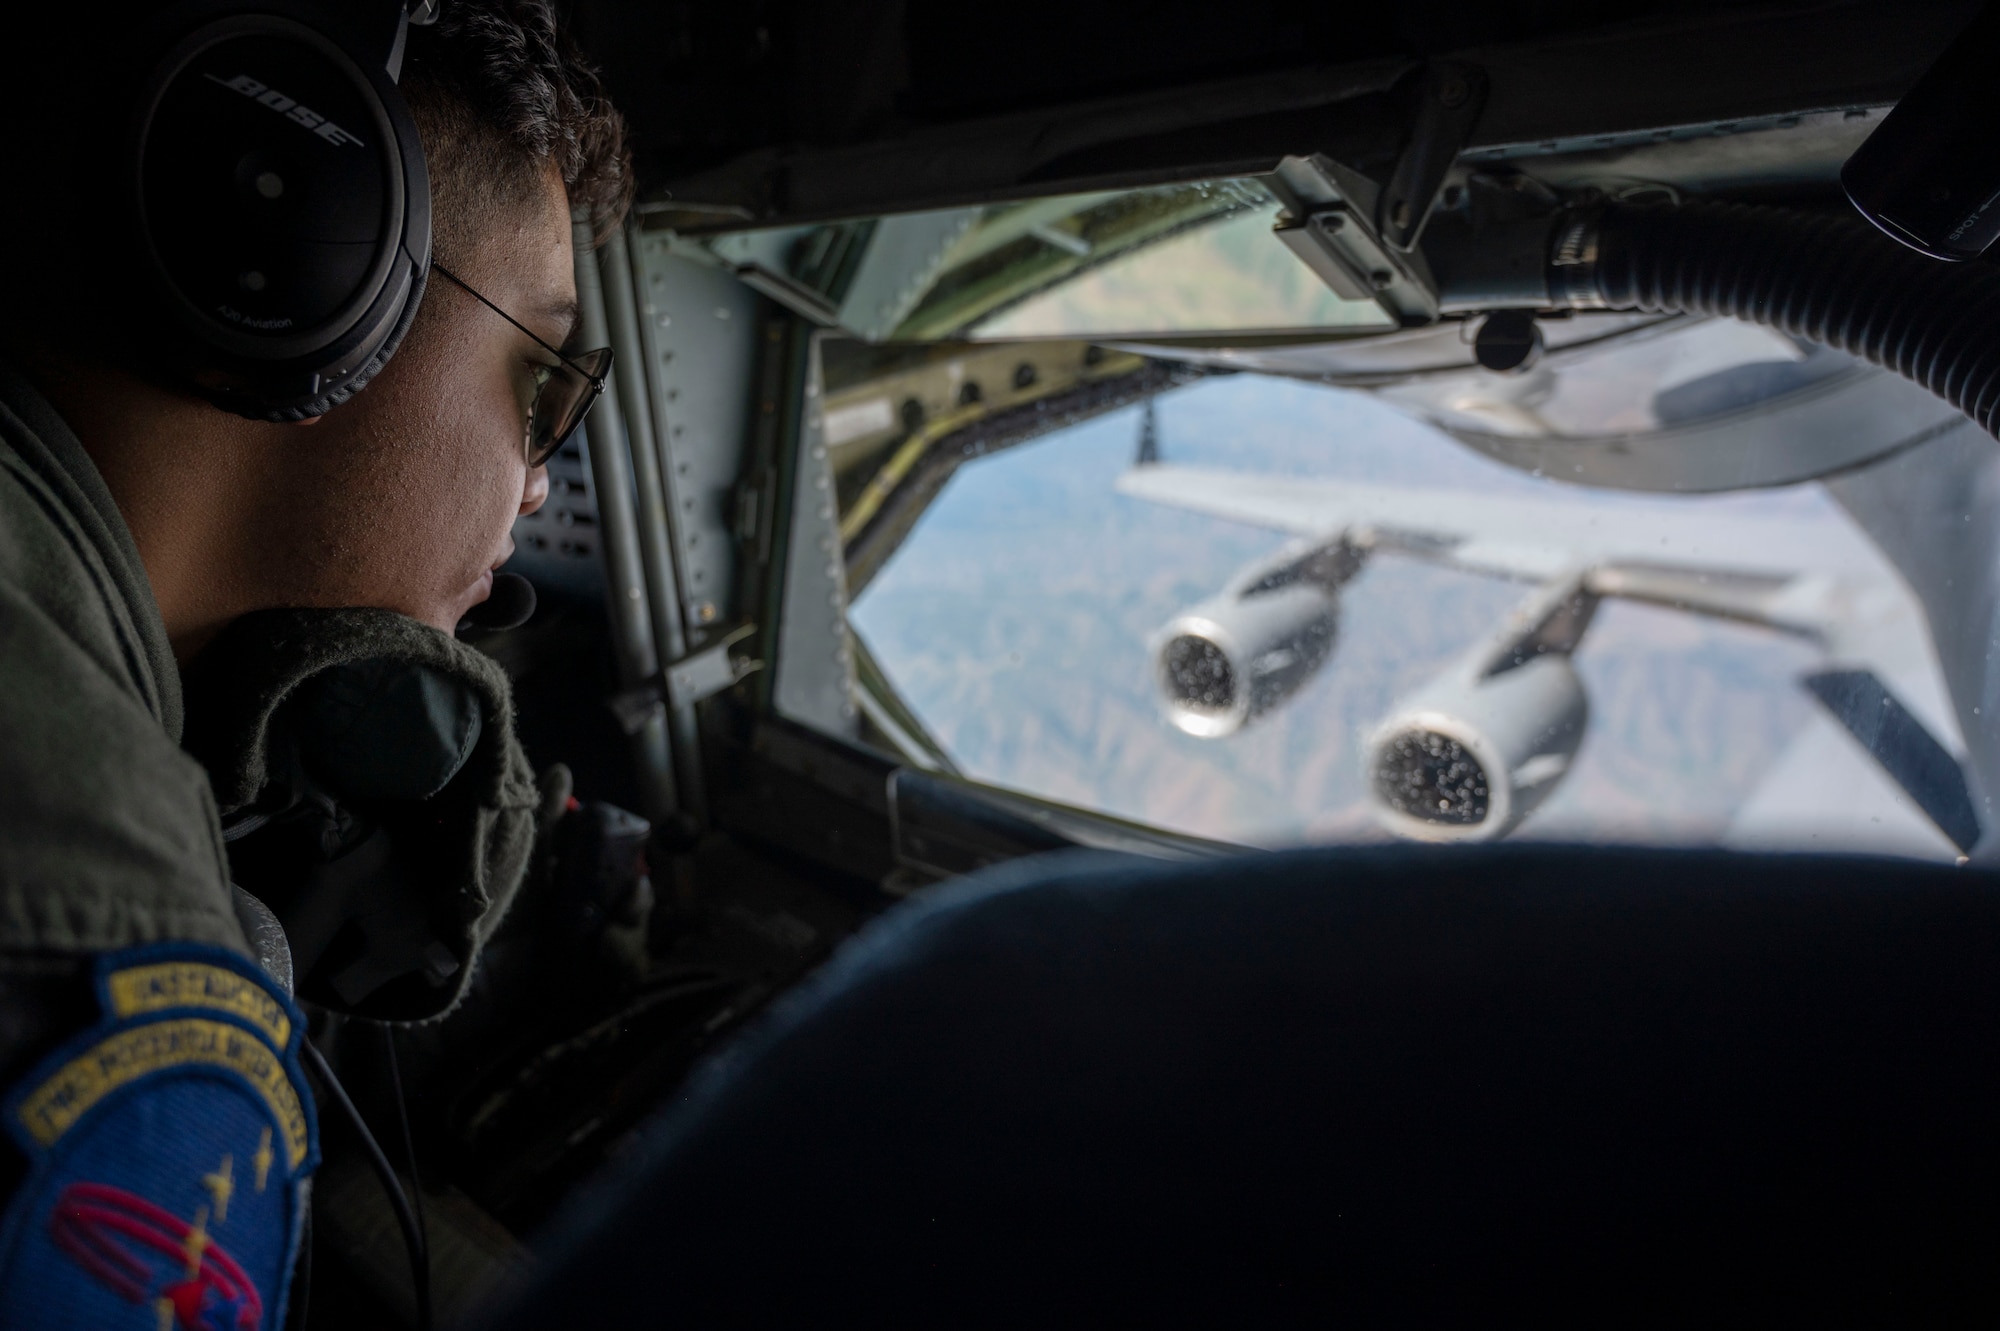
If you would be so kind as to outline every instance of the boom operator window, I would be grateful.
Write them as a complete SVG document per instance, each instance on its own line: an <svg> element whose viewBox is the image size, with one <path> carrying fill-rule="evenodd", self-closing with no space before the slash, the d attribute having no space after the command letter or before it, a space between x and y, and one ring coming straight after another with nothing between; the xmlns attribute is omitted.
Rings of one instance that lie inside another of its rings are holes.
<svg viewBox="0 0 2000 1331"><path fill-rule="evenodd" d="M1503 375L1475 363L1472 320L1410 334L1386 329L1376 305L1338 300L1270 235L1275 202L1252 180L1020 203L790 232L782 250L749 233L720 242L738 263L778 254L846 315L849 332L819 341L816 457L824 467L853 677L847 729L900 760L996 788L1207 839L1249 844L1503 837L1864 849L1951 860L1978 838L1965 746L1917 592L1887 553L1897 529L1972 516L1909 511L1912 453L1961 454L1977 442L1921 392L1833 352L1730 321L1596 314L1543 325L1541 360ZM854 293L892 267L899 305Z"/></svg>

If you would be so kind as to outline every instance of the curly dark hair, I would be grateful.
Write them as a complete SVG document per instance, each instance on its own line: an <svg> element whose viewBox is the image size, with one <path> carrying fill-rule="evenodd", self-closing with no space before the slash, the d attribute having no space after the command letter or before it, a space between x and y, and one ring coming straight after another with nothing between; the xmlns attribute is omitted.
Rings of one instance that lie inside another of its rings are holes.
<svg viewBox="0 0 2000 1331"><path fill-rule="evenodd" d="M447 263L463 256L479 218L532 197L551 163L559 170L572 206L586 211L599 244L622 222L632 200L633 178L625 122L606 97L597 74L564 31L550 0L444 0L436 24L411 29L401 83L424 143L432 181L434 246Z"/></svg>

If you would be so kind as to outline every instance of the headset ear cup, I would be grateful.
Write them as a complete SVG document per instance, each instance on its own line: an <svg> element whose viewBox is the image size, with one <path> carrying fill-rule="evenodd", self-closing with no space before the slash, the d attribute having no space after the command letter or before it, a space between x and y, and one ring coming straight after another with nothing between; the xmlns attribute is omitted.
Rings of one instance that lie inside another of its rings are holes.
<svg viewBox="0 0 2000 1331"><path fill-rule="evenodd" d="M282 423L296 423L317 418L349 400L365 388L397 351L418 313L427 290L428 270L427 266L416 270L412 288L403 308L382 346L352 377L308 402L282 408L262 408L241 399L233 399L220 395L211 395L210 400L224 409L249 418Z"/></svg>
<svg viewBox="0 0 2000 1331"><path fill-rule="evenodd" d="M427 283L430 236L428 179L418 130L376 44L357 35L353 18L312 0L192 0L160 20L134 126L126 187L134 229L129 247L152 299L144 316L151 371L193 390L224 411L252 419L293 422L317 416L361 390L402 343Z"/></svg>

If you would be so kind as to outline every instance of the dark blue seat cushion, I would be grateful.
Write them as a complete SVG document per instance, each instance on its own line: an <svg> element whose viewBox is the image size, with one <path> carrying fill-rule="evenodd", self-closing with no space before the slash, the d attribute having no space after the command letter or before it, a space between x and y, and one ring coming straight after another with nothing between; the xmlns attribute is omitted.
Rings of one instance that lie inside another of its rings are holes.
<svg viewBox="0 0 2000 1331"><path fill-rule="evenodd" d="M2000 880L1985 873L1886 861L1506 846L1308 851L1167 866L1079 855L1020 862L940 890L881 919L691 1082L543 1241L549 1260L506 1319L519 1327L1440 1323L1530 1311L1607 1321L1923 1319L2000 1298Z"/></svg>

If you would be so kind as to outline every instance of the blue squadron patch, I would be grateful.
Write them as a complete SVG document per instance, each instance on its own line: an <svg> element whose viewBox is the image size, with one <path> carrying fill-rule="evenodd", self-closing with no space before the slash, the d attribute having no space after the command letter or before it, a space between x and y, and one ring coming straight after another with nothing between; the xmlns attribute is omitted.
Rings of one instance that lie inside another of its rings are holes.
<svg viewBox="0 0 2000 1331"><path fill-rule="evenodd" d="M316 1121L298 1059L304 1024L297 1009L250 960L219 948L169 943L104 955L95 969L102 1021L49 1057L0 1103L0 1115L31 1165L0 1226L0 1330L88 1327L101 1331L278 1331L304 1219L306 1179L317 1163Z"/></svg>

